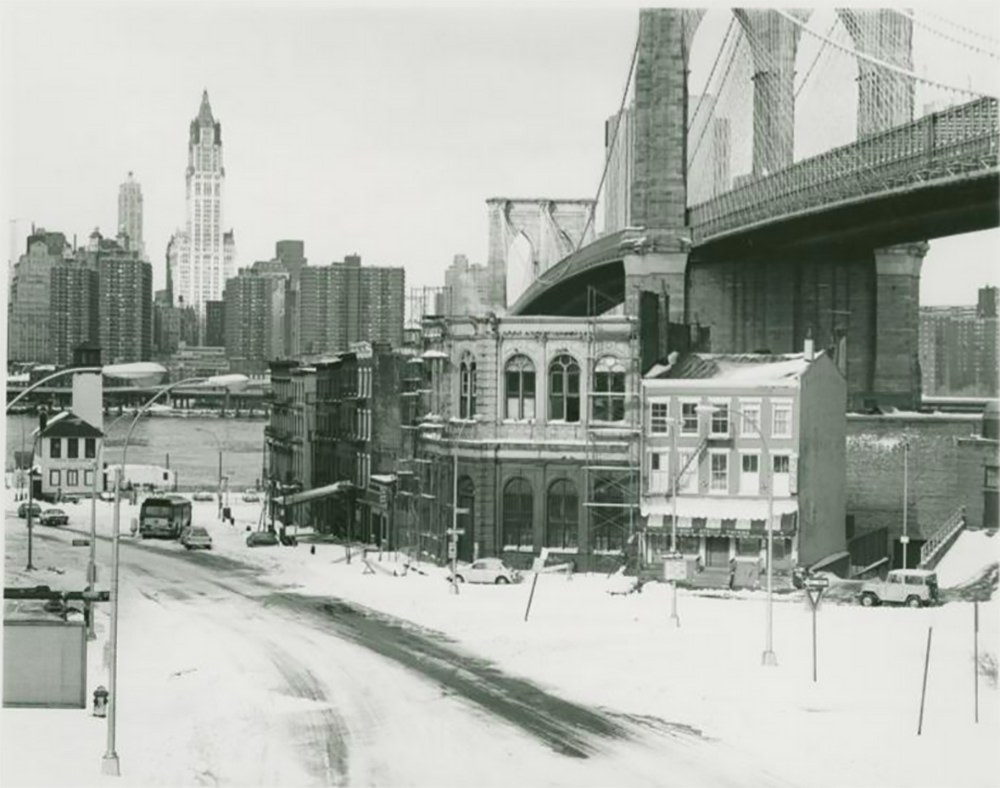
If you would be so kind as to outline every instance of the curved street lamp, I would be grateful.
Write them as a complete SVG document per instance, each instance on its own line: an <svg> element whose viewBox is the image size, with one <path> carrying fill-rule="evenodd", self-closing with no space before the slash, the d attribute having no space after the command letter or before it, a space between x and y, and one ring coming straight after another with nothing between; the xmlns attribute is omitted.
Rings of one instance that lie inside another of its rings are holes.
<svg viewBox="0 0 1000 788"><path fill-rule="evenodd" d="M127 363L88 367L77 367L60 370L49 375L29 386L8 403L5 411L9 413L12 407L29 393L51 381L70 374L99 373L106 377L117 378L143 382L148 380L161 378L167 371L163 366L152 362Z"/></svg>
<svg viewBox="0 0 1000 788"><path fill-rule="evenodd" d="M761 440L762 448L767 460L768 473L767 482L767 512L766 591L767 595L766 610L766 640L765 649L762 655L762 666L777 666L776 654L773 649L773 510L774 463L768 442L756 419L746 414L739 408L728 404L727 411L741 417L741 425L750 425ZM699 413L711 414L720 409L712 405L700 405L695 409Z"/></svg>
<svg viewBox="0 0 1000 788"><path fill-rule="evenodd" d="M121 481L126 462L128 445L134 430L143 416L155 402L166 394L183 385L196 385L223 386L232 391L242 390L249 380L245 375L231 374L211 377L200 377L188 378L162 387L137 411L130 425L123 444L121 460L115 469L113 525L112 538L112 571L110 601L111 613L109 640L110 645L109 672L109 697L107 739L107 749L103 759L102 770L105 775L120 776L119 759L115 749L117 693L117 644L119 597L119 562Z"/></svg>
<svg viewBox="0 0 1000 788"><path fill-rule="evenodd" d="M215 440L218 451L218 515L221 520L223 504L222 502L223 486L223 454L224 450L223 441L212 431L204 427L194 426L195 430L209 435Z"/></svg>

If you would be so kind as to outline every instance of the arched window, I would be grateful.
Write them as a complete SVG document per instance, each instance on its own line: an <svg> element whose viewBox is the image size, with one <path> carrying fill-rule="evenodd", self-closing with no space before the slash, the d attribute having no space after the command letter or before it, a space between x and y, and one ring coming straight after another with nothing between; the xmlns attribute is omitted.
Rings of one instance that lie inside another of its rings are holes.
<svg viewBox="0 0 1000 788"><path fill-rule="evenodd" d="M599 505L590 508L591 516L591 548L596 551L623 551L629 523L629 513L625 503L625 496L621 485L612 479L597 479L594 483L594 503Z"/></svg>
<svg viewBox="0 0 1000 788"><path fill-rule="evenodd" d="M562 354L555 358L549 366L549 413L548 417L550 421L578 422L580 418L580 368L575 359L568 355Z"/></svg>
<svg viewBox="0 0 1000 788"><path fill-rule="evenodd" d="M476 411L476 360L469 354L465 354L460 365L459 417L463 419L469 419L474 418Z"/></svg>
<svg viewBox="0 0 1000 788"><path fill-rule="evenodd" d="M578 498L576 488L571 480L557 480L549 487L546 505L546 532L545 545L556 549L576 548L578 531Z"/></svg>
<svg viewBox="0 0 1000 788"><path fill-rule="evenodd" d="M503 499L503 527L502 538L504 547L518 548L533 545L533 523L532 519L533 503L532 489L529 482L523 478L514 478L508 482L504 488Z"/></svg>
<svg viewBox="0 0 1000 788"><path fill-rule="evenodd" d="M505 386L506 400L504 417L508 419L519 420L531 419L535 417L535 374L533 364L529 358L523 355L516 355L507 362L505 369Z"/></svg>
<svg viewBox="0 0 1000 788"><path fill-rule="evenodd" d="M621 361L613 357L604 357L598 361L595 367L592 391L592 419L596 421L622 421L625 417L625 367Z"/></svg>

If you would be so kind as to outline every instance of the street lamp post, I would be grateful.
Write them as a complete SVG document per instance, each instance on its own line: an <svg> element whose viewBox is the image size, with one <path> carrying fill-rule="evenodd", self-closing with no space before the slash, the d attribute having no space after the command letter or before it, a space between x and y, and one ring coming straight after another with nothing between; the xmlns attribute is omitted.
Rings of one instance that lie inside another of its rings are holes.
<svg viewBox="0 0 1000 788"><path fill-rule="evenodd" d="M672 452L670 460L671 478L671 501L672 505L671 524L671 557L676 559L677 551L677 486L679 466L677 447L677 432L679 428L679 420L675 418L671 424ZM671 624L676 627L680 627L680 621L677 609L677 582L675 578L672 582L671 614L670 619Z"/></svg>
<svg viewBox="0 0 1000 788"><path fill-rule="evenodd" d="M33 490L34 469L36 450L41 432L40 428L33 437L31 454L29 459L28 480L27 521L28 545L26 571L33 571L35 568L33 564Z"/></svg>
<svg viewBox="0 0 1000 788"><path fill-rule="evenodd" d="M468 513L468 509L460 509L458 505L458 442L469 422L461 424L454 439L452 449L453 468L452 491L452 526L449 532L450 536L449 547L452 567L451 576L451 591L458 595L459 591L457 576L457 544L460 533L458 526L458 518L460 514Z"/></svg>
<svg viewBox="0 0 1000 788"><path fill-rule="evenodd" d="M120 776L120 764L116 749L117 679L117 645L119 602L119 561L121 490L121 481L127 458L127 451L132 434L142 417L157 400L179 386L208 383L213 385L236 386L246 385L247 377L242 375L225 375L212 378L188 378L163 387L142 405L133 418L123 443L121 459L115 470L113 526L112 535L112 571L110 600L111 614L109 638L109 696L107 736L107 747L102 764L102 773L113 776Z"/></svg>
<svg viewBox="0 0 1000 788"><path fill-rule="evenodd" d="M909 445L905 437L902 444L903 448L903 505L901 545L902 559L902 569L907 569L907 553L909 540L907 527L908 523L908 451Z"/></svg>
<svg viewBox="0 0 1000 788"><path fill-rule="evenodd" d="M195 429L210 435L215 440L218 451L218 508L217 515L221 520L223 505L223 456L224 450L223 443L217 435L212 431L206 428L200 427L196 427Z"/></svg>
<svg viewBox="0 0 1000 788"><path fill-rule="evenodd" d="M117 377L135 380L148 377L159 376L166 372L165 368L158 364L150 362L136 362L101 366L67 368L53 373L37 381L22 391L5 406L7 414L22 399L34 390L53 380L71 374L100 373L108 377Z"/></svg>
<svg viewBox="0 0 1000 788"><path fill-rule="evenodd" d="M729 405L728 410L741 417L741 424L749 424L760 438L764 455L767 457L769 470L767 481L766 562L766 636L765 649L762 655L762 666L777 666L777 659L773 647L773 495L774 473L773 460L767 439L756 420L746 415L738 408ZM716 406L702 405L697 408L698 412L711 414L717 410Z"/></svg>

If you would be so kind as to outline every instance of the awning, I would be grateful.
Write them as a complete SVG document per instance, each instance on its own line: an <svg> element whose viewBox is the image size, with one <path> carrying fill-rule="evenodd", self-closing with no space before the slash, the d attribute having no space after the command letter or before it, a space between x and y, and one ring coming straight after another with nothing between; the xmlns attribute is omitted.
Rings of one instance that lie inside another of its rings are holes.
<svg viewBox="0 0 1000 788"><path fill-rule="evenodd" d="M288 496L276 497L275 502L279 505L286 506L298 504L332 496L338 494L345 493L357 487L352 482L348 481L339 481L333 484L308 490Z"/></svg>
<svg viewBox="0 0 1000 788"><path fill-rule="evenodd" d="M767 499L732 496L678 496L676 503L676 513L679 518L704 518L710 520L766 520L768 512L768 503ZM675 510L670 497L644 497L640 503L640 511L643 516L670 517ZM773 514L775 518L797 512L797 499L774 499L773 504Z"/></svg>

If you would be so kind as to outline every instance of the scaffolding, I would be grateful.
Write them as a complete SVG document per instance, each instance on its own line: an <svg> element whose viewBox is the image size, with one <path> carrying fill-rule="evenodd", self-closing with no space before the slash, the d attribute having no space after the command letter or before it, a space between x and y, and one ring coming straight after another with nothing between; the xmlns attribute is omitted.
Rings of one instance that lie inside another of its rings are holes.
<svg viewBox="0 0 1000 788"><path fill-rule="evenodd" d="M639 507L642 421L638 321L629 326L627 358L621 359L620 321L608 334L609 327L598 318L601 300L614 301L590 286L587 295L587 348L586 373L590 382L590 401L587 405L584 477L585 507L589 549L596 562L602 556L631 555L642 555L639 528ZM616 359L616 365L607 365L610 358Z"/></svg>

